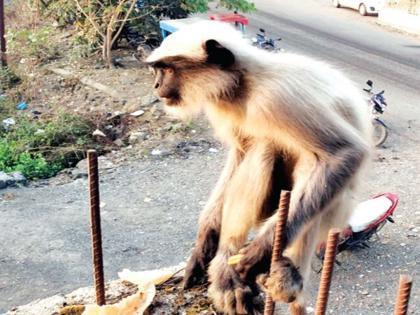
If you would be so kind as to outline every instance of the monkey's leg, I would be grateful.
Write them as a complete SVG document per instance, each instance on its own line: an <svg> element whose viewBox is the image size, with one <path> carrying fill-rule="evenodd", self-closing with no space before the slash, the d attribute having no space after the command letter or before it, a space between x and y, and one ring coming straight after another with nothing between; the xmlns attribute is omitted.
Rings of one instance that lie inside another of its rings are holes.
<svg viewBox="0 0 420 315"><path fill-rule="evenodd" d="M250 228L254 226L257 221L264 202L271 189L271 177L275 156L273 150L261 142L251 147L247 153L230 181L226 190L222 218L222 227L218 252L210 264L209 273L210 284L209 293L217 309L227 314L259 314L262 304L258 302L258 291L255 284L247 283L241 280L233 268L228 265L228 258L239 250L246 240Z"/></svg>
<svg viewBox="0 0 420 315"><path fill-rule="evenodd" d="M314 256L320 227L321 218L319 216L311 225L307 231L297 237L295 241L289 246L285 253L294 263L298 268L300 273L303 278L303 282L307 284L310 274L310 269L311 261ZM298 294L295 300L289 304L289 310L292 315L306 315L306 307L305 296L307 288L304 285L303 291Z"/></svg>
<svg viewBox="0 0 420 315"><path fill-rule="evenodd" d="M242 154L236 149L232 148L229 152L225 166L216 186L213 191L205 207L200 216L198 234L195 246L186 268L184 280L184 287L189 288L205 280L206 276L206 271L210 262L215 256L218 246L221 226L222 210L224 202L224 193L228 182L232 176L242 159Z"/></svg>

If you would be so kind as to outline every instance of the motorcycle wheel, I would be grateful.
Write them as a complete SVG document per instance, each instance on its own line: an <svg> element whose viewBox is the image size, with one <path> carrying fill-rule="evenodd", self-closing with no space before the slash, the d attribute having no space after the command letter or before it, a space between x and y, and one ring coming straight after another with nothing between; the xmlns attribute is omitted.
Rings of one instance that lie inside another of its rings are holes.
<svg viewBox="0 0 420 315"><path fill-rule="evenodd" d="M377 147L383 144L387 138L388 136L388 131L386 127L380 120L376 119L372 121L373 127L373 138L375 146Z"/></svg>

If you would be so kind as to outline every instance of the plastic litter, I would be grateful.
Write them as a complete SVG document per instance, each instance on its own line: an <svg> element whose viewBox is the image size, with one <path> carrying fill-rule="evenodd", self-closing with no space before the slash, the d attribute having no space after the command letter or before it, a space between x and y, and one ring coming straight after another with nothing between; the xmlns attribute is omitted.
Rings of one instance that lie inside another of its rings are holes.
<svg viewBox="0 0 420 315"><path fill-rule="evenodd" d="M11 118L4 119L2 122L3 127L7 130L9 130L12 126L16 124L16 122L14 118L10 117Z"/></svg>
<svg viewBox="0 0 420 315"><path fill-rule="evenodd" d="M24 101L20 102L20 103L16 105L16 109L19 110L26 110L28 108L28 104L25 102Z"/></svg>

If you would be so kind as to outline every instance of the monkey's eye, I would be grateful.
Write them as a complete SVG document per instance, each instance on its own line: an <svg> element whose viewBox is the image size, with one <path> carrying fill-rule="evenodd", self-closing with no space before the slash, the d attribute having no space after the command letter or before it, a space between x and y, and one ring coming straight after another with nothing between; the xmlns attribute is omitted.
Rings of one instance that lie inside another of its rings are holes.
<svg viewBox="0 0 420 315"><path fill-rule="evenodd" d="M163 62L159 61L153 64L153 66L154 68L163 69L169 68L169 65Z"/></svg>

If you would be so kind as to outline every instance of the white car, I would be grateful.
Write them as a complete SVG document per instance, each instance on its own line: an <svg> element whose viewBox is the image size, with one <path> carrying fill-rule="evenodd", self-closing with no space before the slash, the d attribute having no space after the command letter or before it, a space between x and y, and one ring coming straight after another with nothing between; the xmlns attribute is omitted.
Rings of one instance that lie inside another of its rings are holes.
<svg viewBox="0 0 420 315"><path fill-rule="evenodd" d="M371 15L377 15L379 11L379 10L382 6L382 1L380 0L371 0L367 1L353 0L333 0L332 2L334 6L338 8L342 7L346 7L354 9L359 11L359 12L362 16Z"/></svg>

